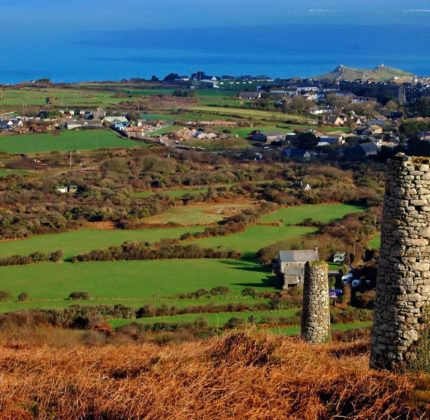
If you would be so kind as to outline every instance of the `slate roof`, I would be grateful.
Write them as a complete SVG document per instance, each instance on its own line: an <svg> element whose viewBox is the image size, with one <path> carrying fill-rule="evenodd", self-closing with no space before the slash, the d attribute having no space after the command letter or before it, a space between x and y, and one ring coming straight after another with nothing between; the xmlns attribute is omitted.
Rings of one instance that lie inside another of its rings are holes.
<svg viewBox="0 0 430 420"><path fill-rule="evenodd" d="M279 251L279 259L281 263L286 262L303 262L303 263L311 261L315 261L319 260L319 255L317 250L291 250L287 251Z"/></svg>

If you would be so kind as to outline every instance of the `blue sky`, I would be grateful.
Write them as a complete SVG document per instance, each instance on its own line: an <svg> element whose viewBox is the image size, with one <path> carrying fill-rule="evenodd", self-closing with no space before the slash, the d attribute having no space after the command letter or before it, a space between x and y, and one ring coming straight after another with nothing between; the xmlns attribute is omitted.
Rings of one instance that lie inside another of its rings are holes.
<svg viewBox="0 0 430 420"><path fill-rule="evenodd" d="M7 0L0 0L0 9L2 16L2 25L3 29L28 30L67 32L75 30L96 29L108 30L115 29L201 27L213 26L285 24L290 22L329 23L397 23L418 22L422 24L430 23L430 0L262 0L91 0L75 0L68 2L61 0L21 0L14 2Z"/></svg>

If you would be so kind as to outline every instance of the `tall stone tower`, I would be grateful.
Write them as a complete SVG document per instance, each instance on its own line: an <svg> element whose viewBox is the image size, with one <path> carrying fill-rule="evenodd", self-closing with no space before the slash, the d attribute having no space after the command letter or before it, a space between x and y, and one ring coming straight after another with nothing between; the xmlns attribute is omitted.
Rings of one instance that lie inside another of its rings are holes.
<svg viewBox="0 0 430 420"><path fill-rule="evenodd" d="M415 356L414 348L420 336L430 297L430 168L428 159L409 157L399 153L389 163L387 171L386 188L383 213L381 255L379 260L371 354L371 366L374 368L394 370L408 366Z"/></svg>
<svg viewBox="0 0 430 420"><path fill-rule="evenodd" d="M328 341L330 337L330 312L329 297L328 274L328 265L322 261L317 261L313 262L309 262L305 265L304 292L302 314L301 336L306 341L313 344L323 343Z"/></svg>

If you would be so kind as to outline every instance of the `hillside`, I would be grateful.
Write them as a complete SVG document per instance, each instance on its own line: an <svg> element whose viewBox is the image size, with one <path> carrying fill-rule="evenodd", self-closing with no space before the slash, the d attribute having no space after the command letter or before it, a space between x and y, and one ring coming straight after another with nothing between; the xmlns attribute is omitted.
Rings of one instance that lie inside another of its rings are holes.
<svg viewBox="0 0 430 420"><path fill-rule="evenodd" d="M413 74L405 71L381 65L373 69L360 69L345 67L347 66L339 66L331 72L314 78L318 80L344 81L364 80L378 82L396 80L410 80L415 77Z"/></svg>
<svg viewBox="0 0 430 420"><path fill-rule="evenodd" d="M184 418L195 419L228 418L423 418L428 414L424 401L418 409L416 386L409 377L369 370L367 342L329 344L312 347L296 339L272 337L245 333L234 333L229 336L184 344L157 345L128 343L109 345L92 340L90 345L65 343L65 349L60 346L65 337L52 337L53 343L39 342L33 331L30 338L3 338L0 348L0 361L3 371L0 386L0 399L2 418Z"/></svg>

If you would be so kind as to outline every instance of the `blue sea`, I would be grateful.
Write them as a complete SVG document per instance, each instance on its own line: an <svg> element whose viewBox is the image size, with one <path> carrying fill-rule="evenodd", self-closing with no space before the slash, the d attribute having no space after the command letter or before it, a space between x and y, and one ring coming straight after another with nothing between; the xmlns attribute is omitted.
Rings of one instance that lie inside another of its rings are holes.
<svg viewBox="0 0 430 420"><path fill-rule="evenodd" d="M13 83L47 77L56 82L70 82L100 80L118 80L134 77L164 76L171 72L186 74L203 69L207 74L226 75L268 75L274 77L309 77L330 71L340 64L355 67L372 68L382 64L403 69L421 76L430 75L430 26L405 22L404 24L388 25L291 24L287 25L238 26L203 28L157 30L153 29L94 31L88 30L64 31L54 36L49 30L33 33L26 33L25 28L15 33L0 30L0 83Z"/></svg>

